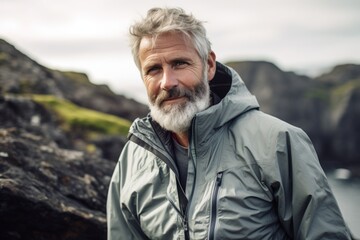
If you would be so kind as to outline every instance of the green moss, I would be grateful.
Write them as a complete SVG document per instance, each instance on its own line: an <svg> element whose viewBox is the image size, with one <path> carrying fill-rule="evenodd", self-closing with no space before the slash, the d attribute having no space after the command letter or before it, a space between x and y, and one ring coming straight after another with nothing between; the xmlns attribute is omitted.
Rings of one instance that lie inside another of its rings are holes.
<svg viewBox="0 0 360 240"><path fill-rule="evenodd" d="M357 80L350 81L332 88L322 87L313 88L307 91L305 95L305 97L318 99L326 102L332 108L334 108L338 106L351 92L352 91L357 88L360 88L360 82L357 78Z"/></svg>
<svg viewBox="0 0 360 240"><path fill-rule="evenodd" d="M358 80L352 80L340 85L335 87L331 89L330 94L330 106L333 110L340 106L351 94L352 91L358 88L360 88L360 81Z"/></svg>
<svg viewBox="0 0 360 240"><path fill-rule="evenodd" d="M7 62L9 57L8 54L4 52L0 52L0 64L3 63Z"/></svg>
<svg viewBox="0 0 360 240"><path fill-rule="evenodd" d="M305 93L305 97L307 98L318 99L323 101L328 102L330 98L330 91L326 89L319 88L316 88L309 90Z"/></svg>
<svg viewBox="0 0 360 240"><path fill-rule="evenodd" d="M84 73L75 72L69 71L61 71L62 74L66 77L75 81L75 82L82 83L88 83L90 82L88 76Z"/></svg>
<svg viewBox="0 0 360 240"><path fill-rule="evenodd" d="M64 99L60 99L50 95L32 95L33 100L43 105L57 114L61 121L61 127L66 131L72 133L79 133L83 134L87 137L93 139L102 134L113 135L126 135L129 129L131 123L127 120L111 115L80 107Z"/></svg>
<svg viewBox="0 0 360 240"><path fill-rule="evenodd" d="M19 93L23 93L25 94L33 92L34 87L30 80L28 79L24 76L20 76L19 79Z"/></svg>
<svg viewBox="0 0 360 240"><path fill-rule="evenodd" d="M86 147L86 151L89 153L95 153L97 149L97 147L93 144L87 144Z"/></svg>
<svg viewBox="0 0 360 240"><path fill-rule="evenodd" d="M331 90L331 106L334 107L335 107L355 89L358 88L360 88L360 81L358 80L352 80L354 81L349 81L346 83L335 88Z"/></svg>
<svg viewBox="0 0 360 240"><path fill-rule="evenodd" d="M360 87L360 81L358 80L352 80L354 81L349 81L346 83L337 87L332 90L332 95L335 96L343 96L347 94L353 90L353 89L358 88Z"/></svg>

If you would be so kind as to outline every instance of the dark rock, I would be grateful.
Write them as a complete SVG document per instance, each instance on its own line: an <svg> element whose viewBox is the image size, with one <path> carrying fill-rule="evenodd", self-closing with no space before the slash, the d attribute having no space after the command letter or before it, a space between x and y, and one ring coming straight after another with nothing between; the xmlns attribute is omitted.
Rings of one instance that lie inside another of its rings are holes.
<svg viewBox="0 0 360 240"><path fill-rule="evenodd" d="M105 239L106 233L105 207L107 188L115 163L101 159L88 156L83 152L58 148L54 142L50 142L41 136L30 133L20 129L10 128L0 128L0 194L1 198L0 211L0 239Z"/></svg>
<svg viewBox="0 0 360 240"><path fill-rule="evenodd" d="M115 162L118 158L120 154L120 150L123 148L127 140L128 139L124 136L106 136L102 138L94 141L93 140L93 144L98 147L102 151L101 156L106 159Z"/></svg>
<svg viewBox="0 0 360 240"><path fill-rule="evenodd" d="M45 94L67 99L79 105L130 119L147 115L147 107L132 100L115 94L106 86L92 84L84 73L63 72L47 69L17 50L11 45L0 39L0 193L0 239L49 239L54 240L59 239L97 239L106 239L106 223L105 210L108 185L118 156L126 140L125 136L105 136L91 140L87 139L85 129L80 126L74 131L66 131L62 126L63 120L55 112L34 101L27 94ZM92 150L87 152L89 145Z"/></svg>
<svg viewBox="0 0 360 240"><path fill-rule="evenodd" d="M49 141L53 141L62 147L69 148L71 147L70 139L66 135L58 126L57 119L48 111L41 105L33 101L28 98L19 96L12 96L1 96L2 100L0 100L0 126L3 128L12 128L23 129L28 132L33 134L40 135L45 139Z"/></svg>
<svg viewBox="0 0 360 240"><path fill-rule="evenodd" d="M360 78L360 69L359 65L355 64L342 64L344 65L340 65L336 66L330 71L321 75L321 76L315 78L317 82L318 81L322 82L324 85L329 86L333 86L346 83L353 80L358 79Z"/></svg>
<svg viewBox="0 0 360 240"><path fill-rule="evenodd" d="M249 89L257 98L260 104L262 111L272 114L282 119L293 122L301 121L306 119L314 113L312 109L307 106L313 104L313 100L308 98L304 98L305 93L310 85L311 88L311 79L308 77L296 75L296 74L282 71L272 63L264 62L236 62L227 64L235 69L239 73ZM308 125L310 129L312 126ZM317 112L320 109L316 109Z"/></svg>
<svg viewBox="0 0 360 240"><path fill-rule="evenodd" d="M105 208L107 190L111 175L116 161L106 161L94 154L90 155L82 151L68 149L63 147L72 146L73 141L59 128L56 118L42 106L25 97L13 96L2 96L0 100L0 223L0 239L106 239L106 231Z"/></svg>

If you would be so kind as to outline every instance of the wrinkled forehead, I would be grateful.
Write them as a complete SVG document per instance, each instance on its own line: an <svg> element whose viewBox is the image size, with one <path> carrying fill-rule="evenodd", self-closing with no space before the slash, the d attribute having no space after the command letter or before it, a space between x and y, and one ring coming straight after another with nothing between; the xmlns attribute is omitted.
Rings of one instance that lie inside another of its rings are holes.
<svg viewBox="0 0 360 240"><path fill-rule="evenodd" d="M170 31L172 32L168 32L162 33L146 36L142 38L140 44L140 48L145 46L146 44L146 47L153 50L157 48L157 46L162 45L168 45L169 47L173 45L174 44L181 42L186 45L190 47L192 47L196 49L194 44L190 36L187 34L183 32L179 31Z"/></svg>

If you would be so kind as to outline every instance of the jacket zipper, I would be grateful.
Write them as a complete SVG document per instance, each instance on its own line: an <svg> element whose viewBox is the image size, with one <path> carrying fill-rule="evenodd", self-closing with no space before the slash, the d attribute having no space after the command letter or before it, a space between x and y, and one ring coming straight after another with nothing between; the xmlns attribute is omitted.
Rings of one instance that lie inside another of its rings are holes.
<svg viewBox="0 0 360 240"><path fill-rule="evenodd" d="M184 212L184 219L183 217L184 222L184 226L185 240L190 240L190 237L188 224L189 206L191 202L193 196L196 183L196 163L194 159L196 158L195 150L195 138L194 140L195 132L195 127L196 116L192 119L191 130L190 132L189 130L189 153L188 155L193 164L195 170L194 173L194 183L192 184L192 188L188 199L188 203Z"/></svg>
<svg viewBox="0 0 360 240"><path fill-rule="evenodd" d="M166 197L170 203L174 208L180 216L182 216L183 227L185 232L185 238L188 239L189 239L188 234L188 223L187 219L186 214L182 213L178 208L174 202L170 197L166 196Z"/></svg>
<svg viewBox="0 0 360 240"><path fill-rule="evenodd" d="M178 175L177 169L173 166L172 162L165 155L158 151L154 148L151 147L151 145L132 134L130 134L129 139L130 140L138 144L159 157L174 171L176 176ZM176 206L175 202L169 197L167 195L167 198L170 203L182 218L183 228L184 228L185 240L189 240L190 239L189 234L188 222L187 217L187 206L188 204L186 202L186 209L183 208L183 203L180 203L180 209ZM178 191L181 191L181 194L185 197L178 197L181 198L186 198L185 193L180 184L180 182L177 176L176 177L178 187ZM161 138L157 135L159 139ZM157 134L156 130L155 133Z"/></svg>
<svg viewBox="0 0 360 240"><path fill-rule="evenodd" d="M215 236L215 226L217 218L217 211L218 195L219 189L221 185L222 180L223 172L219 172L216 177L216 179L212 195L211 200L211 207L210 218L209 231L209 235L208 240L213 240Z"/></svg>

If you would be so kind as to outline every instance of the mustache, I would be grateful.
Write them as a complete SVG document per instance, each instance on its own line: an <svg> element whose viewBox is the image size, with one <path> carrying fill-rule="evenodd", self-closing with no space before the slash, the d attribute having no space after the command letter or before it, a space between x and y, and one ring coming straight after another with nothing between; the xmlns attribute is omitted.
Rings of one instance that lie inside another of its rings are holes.
<svg viewBox="0 0 360 240"><path fill-rule="evenodd" d="M179 87L175 87L168 90L161 90L161 91L157 96L153 96L153 100L152 102L157 106L161 106L164 101L175 98L185 97L189 100L191 101L193 99L193 95L192 91L185 88Z"/></svg>

